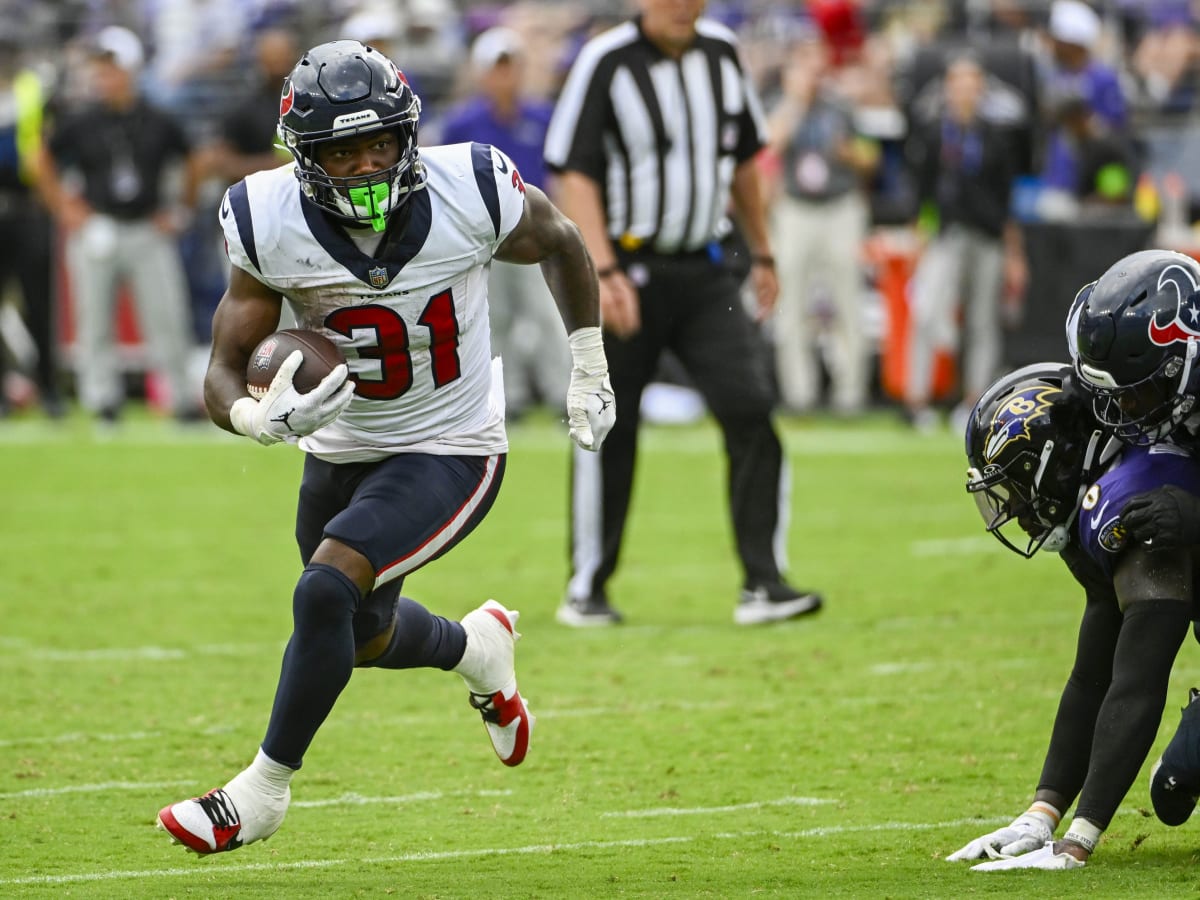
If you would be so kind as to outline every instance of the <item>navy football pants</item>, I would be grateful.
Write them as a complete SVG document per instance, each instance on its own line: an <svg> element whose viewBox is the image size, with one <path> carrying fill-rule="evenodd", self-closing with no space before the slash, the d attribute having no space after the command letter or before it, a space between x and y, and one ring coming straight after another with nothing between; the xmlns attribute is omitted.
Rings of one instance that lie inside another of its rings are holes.
<svg viewBox="0 0 1200 900"><path fill-rule="evenodd" d="M296 518L296 537L303 563L307 565L325 535L333 538L365 555L376 572L376 588L363 600L355 617L355 638L362 643L388 627L405 576L453 548L481 522L496 499L505 469L506 456L446 456L414 453L394 455L372 463L333 464L309 455L305 462Z"/></svg>

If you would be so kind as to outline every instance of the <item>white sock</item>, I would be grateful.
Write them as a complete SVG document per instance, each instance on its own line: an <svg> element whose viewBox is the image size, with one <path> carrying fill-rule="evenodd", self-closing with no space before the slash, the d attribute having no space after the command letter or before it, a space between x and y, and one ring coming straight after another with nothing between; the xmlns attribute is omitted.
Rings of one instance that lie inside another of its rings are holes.
<svg viewBox="0 0 1200 900"><path fill-rule="evenodd" d="M475 693L487 693L486 687L481 686L480 678L485 660L483 652L477 640L473 640L472 629L463 626L466 633L466 642L463 656L453 669L457 673L462 677L469 690Z"/></svg>
<svg viewBox="0 0 1200 900"><path fill-rule="evenodd" d="M252 763L244 772L245 779L254 788L265 795L280 797L286 793L296 770L271 759L260 747Z"/></svg>

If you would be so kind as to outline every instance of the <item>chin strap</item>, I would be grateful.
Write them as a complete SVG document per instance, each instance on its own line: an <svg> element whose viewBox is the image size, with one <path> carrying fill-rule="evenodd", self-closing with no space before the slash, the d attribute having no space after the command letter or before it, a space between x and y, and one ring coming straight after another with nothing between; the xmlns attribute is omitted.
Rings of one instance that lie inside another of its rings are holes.
<svg viewBox="0 0 1200 900"><path fill-rule="evenodd" d="M1112 459L1120 452L1121 444L1119 440L1098 429L1092 432L1085 450L1081 471L1081 479L1076 499L1071 512L1065 521L1052 527L1041 548L1054 552L1061 552L1069 542L1072 527L1077 518L1083 500L1096 474L1103 470Z"/></svg>
<svg viewBox="0 0 1200 900"><path fill-rule="evenodd" d="M1195 402L1195 393L1190 388L1190 381L1195 360L1200 351L1200 344L1196 337L1188 337L1183 366L1176 394L1177 399L1172 416L1173 424L1178 424L1191 413Z"/></svg>
<svg viewBox="0 0 1200 900"><path fill-rule="evenodd" d="M1073 512L1068 522L1054 526L1050 531L1042 545L1042 549L1052 552L1059 553L1063 551L1068 545L1070 537L1070 525L1075 521L1075 513Z"/></svg>

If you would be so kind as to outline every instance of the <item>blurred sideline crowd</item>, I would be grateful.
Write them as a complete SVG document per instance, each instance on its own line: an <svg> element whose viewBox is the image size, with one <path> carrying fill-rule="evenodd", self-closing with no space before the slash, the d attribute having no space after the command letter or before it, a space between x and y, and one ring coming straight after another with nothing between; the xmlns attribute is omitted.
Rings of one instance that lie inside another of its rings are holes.
<svg viewBox="0 0 1200 900"><path fill-rule="evenodd" d="M1056 268L1081 285L1125 253L1151 244L1193 253L1200 179L1197 107L1200 4L1182 0L793 0L713 0L705 12L738 34L747 71L763 101L768 143L760 156L782 296L769 328L782 413L801 416L821 409L852 417L878 406L894 407L918 430L963 421L974 400L1046 322L1059 329L1071 296L1047 287ZM559 86L583 41L631 15L620 3L528 1L504 4L435 0L0 0L0 416L28 407L61 417L72 397L101 422L118 422L127 397L138 395L181 422L203 418L200 394L212 313L225 287L226 263L216 216L223 190L249 173L289 161L274 145L281 82L307 47L342 36L380 48L399 65L422 100L421 144L480 139L508 152L527 181L547 188L541 149ZM504 356L509 417L561 403L570 367L562 340L546 337L562 328L537 268L494 266L491 288L496 351ZM668 364L662 373L663 392L645 396L649 418L680 421L703 413L682 376Z"/></svg>

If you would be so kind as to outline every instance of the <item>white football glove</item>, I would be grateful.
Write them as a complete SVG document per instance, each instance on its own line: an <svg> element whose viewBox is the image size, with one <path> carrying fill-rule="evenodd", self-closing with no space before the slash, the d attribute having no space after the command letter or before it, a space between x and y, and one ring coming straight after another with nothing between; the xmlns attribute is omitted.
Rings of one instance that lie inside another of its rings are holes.
<svg viewBox="0 0 1200 900"><path fill-rule="evenodd" d="M236 431L267 445L286 440L292 443L335 420L351 401L356 385L348 380L348 367L344 363L337 366L312 390L302 394L293 387L293 376L303 361L303 352L295 349L280 366L266 394L258 402L249 397L237 399L230 410L230 421Z"/></svg>
<svg viewBox="0 0 1200 900"><path fill-rule="evenodd" d="M567 410L570 437L583 449L594 451L598 450L615 422L615 400L609 376L600 327L590 326L577 329L568 336L573 364L567 395Z"/></svg>
<svg viewBox="0 0 1200 900"><path fill-rule="evenodd" d="M956 852L946 857L946 861L954 861L989 858L995 859L1012 857L1027 853L1041 847L1048 841L1052 841L1054 827L1048 814L1028 810L1007 826L975 839Z"/></svg>
<svg viewBox="0 0 1200 900"><path fill-rule="evenodd" d="M1085 862L1066 852L1055 854L1052 841L1048 841L1040 849L1012 858L1002 858L972 866L970 871L990 872L994 871L1039 869L1040 870L1065 870L1085 867Z"/></svg>

